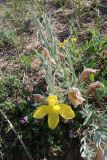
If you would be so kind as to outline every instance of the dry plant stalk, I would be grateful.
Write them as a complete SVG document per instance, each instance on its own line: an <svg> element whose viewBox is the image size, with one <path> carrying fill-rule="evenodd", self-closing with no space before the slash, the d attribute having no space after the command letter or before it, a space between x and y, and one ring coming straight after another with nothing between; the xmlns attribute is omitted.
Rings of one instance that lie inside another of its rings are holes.
<svg viewBox="0 0 107 160"><path fill-rule="evenodd" d="M31 155L27 149L26 145L24 143L21 138L18 134L13 125L4 112L0 109L0 112L1 114L5 119L8 123L10 127L13 131L20 142L25 152L26 153L29 160L33 160L32 156Z"/></svg>

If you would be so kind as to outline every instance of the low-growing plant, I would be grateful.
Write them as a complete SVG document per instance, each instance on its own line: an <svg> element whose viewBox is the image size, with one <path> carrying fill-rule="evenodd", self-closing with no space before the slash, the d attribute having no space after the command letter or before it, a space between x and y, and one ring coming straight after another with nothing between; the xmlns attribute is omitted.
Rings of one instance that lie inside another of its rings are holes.
<svg viewBox="0 0 107 160"><path fill-rule="evenodd" d="M82 108L80 112L81 118L84 122L80 124L80 130L83 130L83 134L81 134L82 142L81 152L83 157L87 159L90 159L94 157L96 153L95 152L99 146L106 151L106 140L107 142L106 135L106 126L101 128L102 122L106 125L106 104L101 102L101 99L105 99L105 95L107 94L106 90L107 86L105 86L100 82L95 80L100 80L99 76L94 78L96 72L99 72L99 68L95 66L92 67L96 69L91 69L92 65L89 65L90 63L87 58L86 68L79 77L78 75L83 69L86 61L83 62L82 56L84 57L83 53L84 51L84 47L87 43L87 40L83 45L78 47L77 42L77 38L72 36L71 40L65 40L58 45L58 43L55 39L52 32L48 27L47 18L44 18L44 24L46 25L47 37L43 36L42 30L39 30L40 36L43 40L43 44L47 49L45 53L39 53L38 51L34 52L41 62L42 65L46 72L45 78L47 85L47 90L46 94L51 95L57 95L60 99L61 102L68 102L72 104L75 109L79 104ZM93 63L93 58L97 57L104 47L107 42L106 38L101 38L100 34L98 39L98 34L93 34L92 39L88 43L87 48L86 46L85 50L89 55L87 56L91 58L91 63ZM34 113L34 118L42 118L49 113L45 109L44 112L40 106ZM39 22L35 17L35 19L39 29L41 28ZM46 98L44 102L44 107L46 107ZM75 114L78 115L79 107ZM102 95L98 93L102 90ZM50 126L49 117L48 119L49 126ZM81 91L83 93L84 99L82 96ZM51 43L51 47L47 44ZM78 68L78 65L81 66L81 68ZM52 122L54 123L55 118ZM84 100L86 102L83 104ZM38 114L37 117L35 114ZM78 121L78 118L75 119ZM103 135L103 138L100 136ZM94 142L94 146L92 146ZM101 88L104 87L104 91L103 88ZM81 62L82 59L82 64ZM68 99L67 97L68 94Z"/></svg>

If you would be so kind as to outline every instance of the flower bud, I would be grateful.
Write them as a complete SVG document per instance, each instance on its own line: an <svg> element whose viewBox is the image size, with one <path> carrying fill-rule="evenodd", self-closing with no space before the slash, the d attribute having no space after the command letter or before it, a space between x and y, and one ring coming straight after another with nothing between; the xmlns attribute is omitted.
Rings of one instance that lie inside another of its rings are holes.
<svg viewBox="0 0 107 160"><path fill-rule="evenodd" d="M98 70L95 69L95 70L91 68L88 68L84 70L80 75L78 79L78 84L79 84L85 81L89 78L90 74L93 74L91 73L95 74Z"/></svg>
<svg viewBox="0 0 107 160"><path fill-rule="evenodd" d="M87 96L91 96L94 95L96 89L101 87L105 87L104 86L101 82L97 81L95 82L94 82L89 85L87 91L86 89L86 94Z"/></svg>
<svg viewBox="0 0 107 160"><path fill-rule="evenodd" d="M42 51L42 53L46 59L47 58L52 64L56 65L56 63L54 59L55 58L52 58L49 52L45 47Z"/></svg>
<svg viewBox="0 0 107 160"><path fill-rule="evenodd" d="M73 87L68 94L68 97L71 103L75 106L82 105L85 100L82 96L78 88Z"/></svg>
<svg viewBox="0 0 107 160"><path fill-rule="evenodd" d="M65 60L65 58L64 54L60 52L59 55L60 60L63 61Z"/></svg>
<svg viewBox="0 0 107 160"><path fill-rule="evenodd" d="M39 94L33 94L34 101L37 102L42 102L44 100L44 96Z"/></svg>

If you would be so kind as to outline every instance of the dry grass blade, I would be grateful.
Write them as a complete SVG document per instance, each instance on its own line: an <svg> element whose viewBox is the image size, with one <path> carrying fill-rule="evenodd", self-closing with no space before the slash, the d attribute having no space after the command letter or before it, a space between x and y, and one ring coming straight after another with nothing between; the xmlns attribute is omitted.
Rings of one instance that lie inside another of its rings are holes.
<svg viewBox="0 0 107 160"><path fill-rule="evenodd" d="M29 160L33 160L33 159L26 146L19 135L18 134L13 125L4 112L0 109L0 112L1 114L5 119L8 123L10 127L13 131L19 140L25 152L26 153Z"/></svg>

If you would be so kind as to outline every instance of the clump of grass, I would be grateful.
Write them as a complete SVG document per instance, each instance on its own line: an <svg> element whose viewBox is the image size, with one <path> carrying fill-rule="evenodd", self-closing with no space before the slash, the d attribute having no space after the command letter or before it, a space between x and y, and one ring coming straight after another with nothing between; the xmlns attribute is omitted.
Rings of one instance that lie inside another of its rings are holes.
<svg viewBox="0 0 107 160"><path fill-rule="evenodd" d="M18 43L18 38L15 32L7 31L5 31L1 30L0 33L0 43L5 45L6 47L6 45L9 46L10 45L12 47L17 47Z"/></svg>

